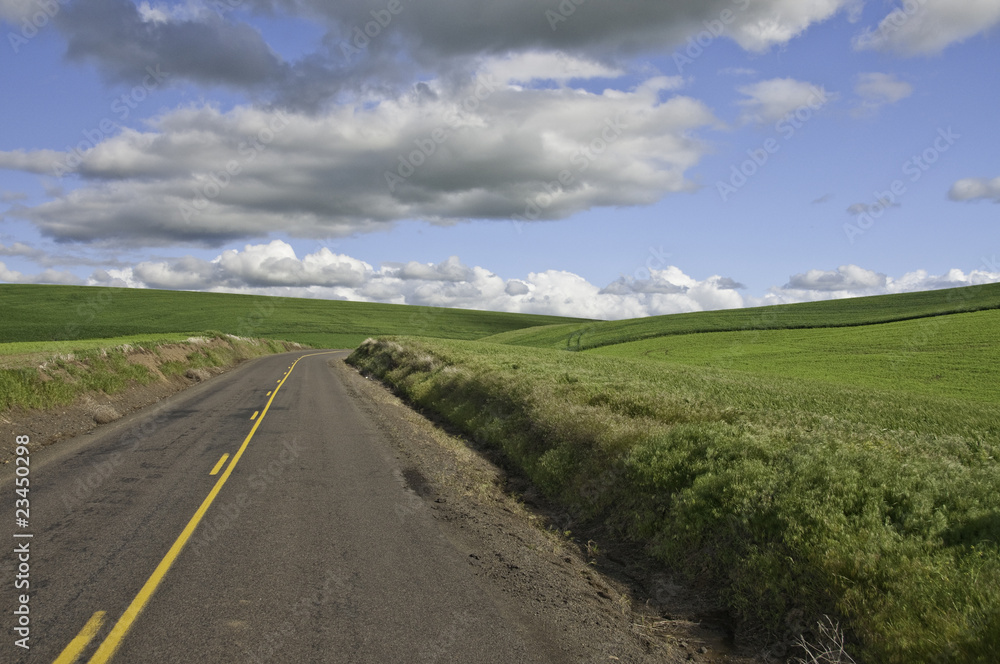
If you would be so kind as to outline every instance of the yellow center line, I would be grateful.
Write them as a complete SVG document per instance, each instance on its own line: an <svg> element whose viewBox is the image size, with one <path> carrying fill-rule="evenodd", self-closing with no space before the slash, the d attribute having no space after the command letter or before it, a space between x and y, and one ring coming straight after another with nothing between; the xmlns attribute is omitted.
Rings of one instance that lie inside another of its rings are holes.
<svg viewBox="0 0 1000 664"><path fill-rule="evenodd" d="M217 474L228 457L229 457L229 453L224 453L219 460L212 470L210 471L210 475L213 476Z"/></svg>
<svg viewBox="0 0 1000 664"><path fill-rule="evenodd" d="M287 375L279 383L264 408L261 417L257 420L221 476L162 560L89 661L88 664L105 664L110 661L133 624L147 604L218 494L230 476L267 413L278 391L287 379ZM292 370L302 358L331 353L338 351L326 351L301 356L292 364Z"/></svg>
<svg viewBox="0 0 1000 664"><path fill-rule="evenodd" d="M255 411L251 417L250 419L252 420L252 421L256 419L259 413L259 411Z"/></svg>
<svg viewBox="0 0 1000 664"><path fill-rule="evenodd" d="M266 395L266 396L270 396L271 395L271 391L268 391Z"/></svg>
<svg viewBox="0 0 1000 664"><path fill-rule="evenodd" d="M66 647L56 659L53 664L73 664L90 642L103 624L105 615L105 611L97 611L91 617L78 634Z"/></svg>

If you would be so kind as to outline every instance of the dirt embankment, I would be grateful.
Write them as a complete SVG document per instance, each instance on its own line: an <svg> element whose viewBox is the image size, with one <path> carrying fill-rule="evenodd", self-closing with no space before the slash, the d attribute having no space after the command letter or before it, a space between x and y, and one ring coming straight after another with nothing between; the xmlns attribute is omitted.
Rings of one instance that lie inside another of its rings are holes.
<svg viewBox="0 0 1000 664"><path fill-rule="evenodd" d="M182 343L164 344L151 348L125 346L108 350L123 355L128 367L143 366L149 374L142 381L131 380L119 391L85 390L68 403L41 408L27 408L19 406L0 411L0 464L10 463L17 436L29 436L33 446L42 447L88 432L101 425L116 421L125 415L159 401L181 390L229 370L249 359L267 354L302 349L301 345L288 342L265 342L227 337L193 337ZM3 359L6 367L37 370L37 380L43 384L58 380L70 385L79 385L88 371L94 370L92 356L77 357L70 354L41 360L36 356L8 356Z"/></svg>

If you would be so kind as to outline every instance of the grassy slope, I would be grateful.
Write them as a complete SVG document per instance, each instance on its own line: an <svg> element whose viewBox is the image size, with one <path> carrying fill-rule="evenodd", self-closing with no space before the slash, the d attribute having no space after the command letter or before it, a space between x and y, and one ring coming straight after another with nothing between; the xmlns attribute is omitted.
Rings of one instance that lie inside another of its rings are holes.
<svg viewBox="0 0 1000 664"><path fill-rule="evenodd" d="M663 365L730 368L766 376L781 376L882 390L905 391L917 394L937 395L1000 404L1000 383L996 379L996 367L1000 366L1000 345L997 341L1000 324L1000 309L859 327L824 329L723 332L661 337L601 347L586 352L610 357L644 359Z"/></svg>
<svg viewBox="0 0 1000 664"><path fill-rule="evenodd" d="M164 344L184 342L193 335L189 333L169 333L165 334L146 334L112 338L80 339L57 341L29 341L0 343L0 367L21 367L39 364L54 356L130 346L137 346L148 348Z"/></svg>
<svg viewBox="0 0 1000 664"><path fill-rule="evenodd" d="M745 331L658 337L579 353L478 342L406 339L369 344L355 351L353 361L392 384L415 403L442 416L469 434L501 449L553 498L645 545L669 565L714 586L746 628L780 639L789 636L789 616L842 616L857 641L853 649L873 661L991 662L1000 642L1000 472L1000 390L990 373L1000 358L995 332L1000 310L919 318L949 305L982 310L999 291L987 287L881 299L878 308L846 302L805 309L809 324L854 310L855 320L897 317L906 322L831 329L758 330L779 325L765 320ZM735 312L717 312L703 325L690 316L670 329L709 329ZM526 333L548 344L571 326ZM781 327L804 327L783 313L778 314Z"/></svg>
<svg viewBox="0 0 1000 664"><path fill-rule="evenodd" d="M324 348L353 348L370 335L403 334L463 339L472 339L525 327L574 320L554 317L410 306L208 293L64 286L0 285L0 342L27 342L114 338L135 335L163 335L169 333L192 333L214 330L245 337L282 339Z"/></svg>
<svg viewBox="0 0 1000 664"><path fill-rule="evenodd" d="M251 358L290 350L282 342L241 340L218 335L208 343L186 343L163 339L143 341L133 339L127 347L104 345L47 360L40 366L34 354L4 357L8 365L0 369L0 413L14 408L45 409L71 403L89 393L117 394L134 385L146 385L158 379L159 375L143 364L130 361L130 355L137 352L145 354L157 371L165 376L180 375L191 369L232 366ZM182 348L183 359L167 360L161 352L167 343L175 353Z"/></svg>
<svg viewBox="0 0 1000 664"><path fill-rule="evenodd" d="M485 339L490 342L526 346L580 350L670 335L709 332L854 326L919 318L951 313L1000 308L1000 283L964 288L754 308L682 314L619 321L564 324L512 331Z"/></svg>

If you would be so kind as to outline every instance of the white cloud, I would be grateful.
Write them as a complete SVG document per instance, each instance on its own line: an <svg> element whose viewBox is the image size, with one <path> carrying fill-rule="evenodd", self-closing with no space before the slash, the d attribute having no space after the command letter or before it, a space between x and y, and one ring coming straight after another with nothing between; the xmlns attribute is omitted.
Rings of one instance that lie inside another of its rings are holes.
<svg viewBox="0 0 1000 664"><path fill-rule="evenodd" d="M991 179L985 178L969 178L960 180L954 183L949 193L949 199L956 201L991 200L1000 204L1000 177Z"/></svg>
<svg viewBox="0 0 1000 664"><path fill-rule="evenodd" d="M824 88L811 83L788 78L775 78L740 87L737 90L747 98L738 101L744 110L740 119L744 122L751 122L759 124L768 124L777 122L800 109L818 110L834 99L835 95Z"/></svg>
<svg viewBox="0 0 1000 664"><path fill-rule="evenodd" d="M468 281L473 275L471 270L462 264L457 256L453 256L440 264L428 264L412 261L399 266L392 265L388 266L394 270L393 275L401 279L407 279L431 281L444 281L457 282Z"/></svg>
<svg viewBox="0 0 1000 664"><path fill-rule="evenodd" d="M79 285L83 283L81 279L70 273L51 269L47 269L36 275L26 275L18 271L8 269L4 263L0 261L0 282L15 283L38 284L56 284Z"/></svg>
<svg viewBox="0 0 1000 664"><path fill-rule="evenodd" d="M861 116L870 115L876 112L883 106L895 103L913 94L913 86L909 83L898 80L893 74L877 73L863 73L858 75L854 90L860 100L860 104L854 108L854 116Z"/></svg>
<svg viewBox="0 0 1000 664"><path fill-rule="evenodd" d="M748 0L741 0L729 4L746 8L737 13L738 19L735 26L734 39L744 49L755 52L762 52L775 45L786 43L806 30L810 25L826 20L843 8L853 5L856 0L813 0L806 2L799 0L771 0L763 2L752 2Z"/></svg>
<svg viewBox="0 0 1000 664"><path fill-rule="evenodd" d="M397 220L420 219L439 224L471 219L559 219L599 206L648 205L671 193L694 189L686 174L708 149L692 132L718 122L702 102L670 93L680 84L679 78L653 77L628 90L524 89L483 75L456 85L443 79L424 82L402 97L370 97L314 115L239 107L227 112L206 106L176 109L155 119L147 132L128 129L80 152L0 152L0 167L47 174L58 168L82 178L82 185L45 203L10 212L35 224L44 235L62 241L106 241L138 247L183 243L218 246L235 240L266 237L276 227L294 236L327 238L383 228Z"/></svg>
<svg viewBox="0 0 1000 664"><path fill-rule="evenodd" d="M185 257L139 263L131 267L99 269L85 282L90 285L206 291L388 303L567 316L614 320L668 314L940 289L1000 282L1000 265L994 256L969 273L955 268L939 276L920 269L896 278L854 265L845 265L833 270L812 270L791 276L784 286L770 288L763 297L741 296L742 283L719 275L697 280L675 266L649 270L647 279L623 277L601 288L579 275L558 269L534 272L520 278L505 279L483 267L466 266L455 255L437 264L416 263L388 263L377 267L325 248L299 258L289 244L277 240L223 252L213 260ZM50 269L36 275L25 275L0 263L0 282L81 284L75 275ZM0 255L23 255L38 253L21 245L3 250Z"/></svg>
<svg viewBox="0 0 1000 664"><path fill-rule="evenodd" d="M893 10L879 23L878 28L870 28L855 39L854 45L857 50L871 49L894 52L905 56L938 54L949 46L994 28L1000 21L1000 3L995 0L909 0Z"/></svg>
<svg viewBox="0 0 1000 664"><path fill-rule="evenodd" d="M190 257L141 263L131 268L95 271L89 284L249 293L406 304L609 319L615 319L743 306L743 299L735 289L742 286L729 278L714 276L704 280L694 279L675 267L650 271L650 279L643 281L623 278L603 289L568 271L553 270L531 273L524 278L505 280L486 268L465 266L455 255L437 264L385 264L377 268L349 256L334 254L325 248L299 259L289 244L277 239L267 244L245 246L242 250L229 250L210 261Z"/></svg>
<svg viewBox="0 0 1000 664"><path fill-rule="evenodd" d="M842 266L835 270L812 270L792 276L784 286L771 288L763 298L747 297L747 306L755 306L848 298L853 297L922 291L978 285L1000 282L1000 267L995 258L990 261L984 260L981 266L967 273L959 269L953 269L942 275L933 275L924 270L916 270L895 278L853 265Z"/></svg>
<svg viewBox="0 0 1000 664"><path fill-rule="evenodd" d="M787 290L806 290L834 292L839 291L865 291L883 287L888 283L886 275L867 270L854 265L845 265L833 271L813 270L791 276L789 282L783 288Z"/></svg>
<svg viewBox="0 0 1000 664"><path fill-rule="evenodd" d="M618 78L624 73L621 69L609 67L597 62L572 56L565 53L530 51L487 60L482 68L484 75L493 77L504 83L529 83L533 81L551 80L564 83L572 79L611 78Z"/></svg>

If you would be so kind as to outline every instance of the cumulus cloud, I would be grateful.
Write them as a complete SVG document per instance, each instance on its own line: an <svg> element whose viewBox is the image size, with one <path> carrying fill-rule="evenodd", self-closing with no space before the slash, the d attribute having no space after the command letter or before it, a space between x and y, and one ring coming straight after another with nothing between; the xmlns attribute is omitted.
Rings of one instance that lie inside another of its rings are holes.
<svg viewBox="0 0 1000 664"><path fill-rule="evenodd" d="M685 0L674 2L648 2L644 0L590 0L584 4L511 0L500 3L487 0L430 0L405 6L388 24L385 39L373 38L368 49L386 49L403 44L423 63L461 57L477 52L502 53L542 48L607 57L674 47L705 27L705 22L718 20L725 10L733 16L724 33L745 49L758 52L789 41L815 23L826 20L855 0L756 0L752 2L725 0ZM324 17L331 31L327 41L333 46L349 44L356 29L372 19L372 13L386 8L383 0L364 0L348 3L333 3L320 0L287 0L281 5L307 15ZM255 5L274 7L274 0L258 0Z"/></svg>
<svg viewBox="0 0 1000 664"><path fill-rule="evenodd" d="M896 278L854 265L846 265L833 270L812 270L792 276L784 286L771 288L762 298L748 297L747 306L791 303L921 291L979 285L1000 282L1000 267L995 258L983 261L980 266L968 272L958 269L953 269L941 275L934 275L924 270L913 271Z"/></svg>
<svg viewBox="0 0 1000 664"><path fill-rule="evenodd" d="M894 52L905 56L938 54L949 46L994 28L1000 21L1000 4L994 0L911 0L892 10L875 28L869 28L855 39L854 45L857 50L871 49Z"/></svg>
<svg viewBox="0 0 1000 664"><path fill-rule="evenodd" d="M68 59L95 62L104 73L115 79L132 82L146 77L148 69L156 69L203 84L230 84L243 87L250 87L276 81L283 72L283 64L258 31L245 23L233 22L208 8L182 13L150 8L147 2L140 7L129 0L90 0L68 5L56 15L56 20L67 41Z"/></svg>
<svg viewBox="0 0 1000 664"><path fill-rule="evenodd" d="M871 115L877 112L881 107L895 103L910 96L913 92L913 86L905 81L901 81L891 74L873 72L858 74L854 90L860 101L853 111L855 116Z"/></svg>
<svg viewBox="0 0 1000 664"><path fill-rule="evenodd" d="M787 290L838 291L864 291L884 287L888 279L886 275L867 270L854 265L846 265L832 271L812 270L792 276L789 281L783 288Z"/></svg>
<svg viewBox="0 0 1000 664"><path fill-rule="evenodd" d="M801 109L818 110L834 99L835 95L824 88L811 83L788 78L775 78L740 87L737 90L746 97L737 103L744 109L741 118L741 122L763 124L774 123Z"/></svg>
<svg viewBox="0 0 1000 664"><path fill-rule="evenodd" d="M420 263L413 261L397 266L390 264L390 268L394 270L393 275L401 279L459 282L470 280L473 276L472 271L461 263L457 256L453 256L438 265Z"/></svg>
<svg viewBox="0 0 1000 664"><path fill-rule="evenodd" d="M547 52L531 51L489 60L483 74L506 83L515 82L526 83L549 80L564 83L572 79L617 78L625 73L619 68L612 68L598 62L571 56L561 52Z"/></svg>
<svg viewBox="0 0 1000 664"><path fill-rule="evenodd" d="M651 77L629 90L608 89L598 94L574 88L530 89L484 75L459 80L426 80L402 97L369 98L363 103L338 106L320 114L241 107L226 112L207 106L176 109L153 120L146 131L127 129L94 145L68 151L0 152L0 167L79 176L83 185L46 203L11 212L34 223L47 236L62 241L110 241L139 247L186 243L216 247L235 240L266 237L275 227L299 237L335 237L382 228L397 220L418 219L444 224L469 219L559 219L597 206L650 205L668 194L695 188L685 175L707 150L694 131L719 123L703 103L676 93L678 78ZM495 63L483 61L484 73Z"/></svg>
<svg viewBox="0 0 1000 664"><path fill-rule="evenodd" d="M13 283L38 284L52 284L81 285L83 281L71 273L51 269L47 269L36 275L26 275L18 271L8 269L4 263L0 261L0 282Z"/></svg>
<svg viewBox="0 0 1000 664"><path fill-rule="evenodd" d="M784 286L770 288L763 297L740 295L744 285L729 277L714 275L704 279L693 278L674 265L650 270L641 278L621 277L603 288L574 273L561 270L538 271L519 278L505 279L484 267L464 265L456 255L437 263L386 263L377 267L349 256L323 248L300 258L287 242L278 240L227 250L210 260L187 256L95 270L85 283L89 285L223 292L386 303L569 316L612 320L668 314L940 289L1000 282L1000 264L994 256L969 273L956 268L937 276L920 269L896 278L851 264L832 270L812 270L791 276ZM0 282L82 284L75 275L50 269L30 276L0 264ZM22 256L38 262L38 251L19 244L0 248L0 255Z"/></svg>
<svg viewBox="0 0 1000 664"><path fill-rule="evenodd" d="M1000 177L991 179L985 178L969 178L960 180L954 183L949 193L949 198L954 201L991 200L1000 204Z"/></svg>
<svg viewBox="0 0 1000 664"><path fill-rule="evenodd" d="M551 270L532 273L525 277L506 280L483 267L466 266L455 255L437 264L416 263L372 265L324 248L299 259L289 244L277 239L267 244L247 245L241 250L227 250L211 261L191 257L145 262L123 269L97 270L89 280L89 284L264 294L558 315L604 319L615 319L743 306L743 297L735 290L743 286L730 278L715 276L700 281L671 266L650 272L650 278L643 281L623 278L602 289L570 271Z"/></svg>
<svg viewBox="0 0 1000 664"><path fill-rule="evenodd" d="M238 3L136 3L129 0L91 0L63 5L61 0L53 19L67 43L67 58L95 64L111 81L138 81L150 67L160 67L177 81L186 80L207 86L227 85L291 108L315 111L342 92L397 86L419 74L449 75L483 55L531 59L530 53L566 53L611 72L623 58L670 50L724 15L731 17L721 34L748 50L759 53L788 41L857 0L689 0L657 4L642 0L590 0L584 5L530 0L429 0L400 3L398 11L389 11L385 0L330 2L323 0L251 0ZM320 24L328 31L321 47L295 62L285 62L244 18L252 12L299 17ZM15 24L39 9L35 0L0 0L0 19ZM573 78L574 72L551 69L555 77Z"/></svg>

